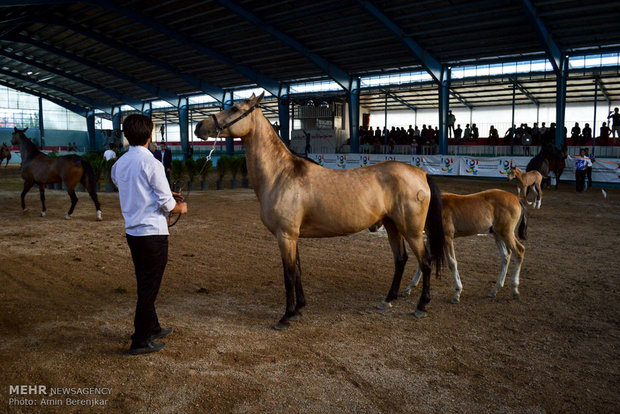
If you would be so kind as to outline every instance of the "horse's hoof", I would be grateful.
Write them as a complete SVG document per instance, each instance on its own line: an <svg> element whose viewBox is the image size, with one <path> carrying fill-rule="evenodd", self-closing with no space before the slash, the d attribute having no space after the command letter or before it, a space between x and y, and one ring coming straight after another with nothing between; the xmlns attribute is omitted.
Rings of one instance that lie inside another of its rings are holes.
<svg viewBox="0 0 620 414"><path fill-rule="evenodd" d="M402 294L401 296L404 297L408 297L410 294L410 290L405 290Z"/></svg>
<svg viewBox="0 0 620 414"><path fill-rule="evenodd" d="M419 319L423 318L427 316L427 312L425 311L420 310L416 308L413 315L417 318Z"/></svg>
<svg viewBox="0 0 620 414"><path fill-rule="evenodd" d="M458 304L460 300L460 299L455 297L455 298L452 299L450 303L453 304Z"/></svg>
<svg viewBox="0 0 620 414"><path fill-rule="evenodd" d="M71 216L67 214L64 218L66 220L70 220Z"/></svg>
<svg viewBox="0 0 620 414"><path fill-rule="evenodd" d="M520 293L518 292L514 292L513 295L513 299L517 300L520 299Z"/></svg>
<svg viewBox="0 0 620 414"><path fill-rule="evenodd" d="M384 310L388 309L392 307L392 305L390 302L386 302L385 300L375 307L379 310Z"/></svg>
<svg viewBox="0 0 620 414"><path fill-rule="evenodd" d="M301 319L302 315L300 312L296 312L296 313L292 315L292 316L287 319L290 321L297 321Z"/></svg>
<svg viewBox="0 0 620 414"><path fill-rule="evenodd" d="M287 322L283 322L281 321L272 327L275 330L285 330L289 328L290 326L291 325Z"/></svg>
<svg viewBox="0 0 620 414"><path fill-rule="evenodd" d="M40 217L45 217L46 216L46 212L42 211L40 214Z"/></svg>
<svg viewBox="0 0 620 414"><path fill-rule="evenodd" d="M96 221L102 221L102 212L99 210L98 209L96 216Z"/></svg>
<svg viewBox="0 0 620 414"><path fill-rule="evenodd" d="M488 294L488 297L491 298L495 298L496 294L495 292L492 292Z"/></svg>

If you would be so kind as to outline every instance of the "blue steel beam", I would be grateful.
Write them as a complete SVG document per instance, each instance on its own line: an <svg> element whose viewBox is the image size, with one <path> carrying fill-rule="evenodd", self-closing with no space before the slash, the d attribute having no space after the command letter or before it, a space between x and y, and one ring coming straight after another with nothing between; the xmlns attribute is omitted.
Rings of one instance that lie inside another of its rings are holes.
<svg viewBox="0 0 620 414"><path fill-rule="evenodd" d="M360 78L357 77L351 80L351 87L347 97L348 99L348 103L350 147L352 153L359 153L359 133L360 101Z"/></svg>
<svg viewBox="0 0 620 414"><path fill-rule="evenodd" d="M290 100L289 96L290 92L290 87L283 85L279 93L278 102L278 117L280 124L280 136L283 142L288 146L290 145ZM263 108L264 110L268 108Z"/></svg>
<svg viewBox="0 0 620 414"><path fill-rule="evenodd" d="M609 104L611 105L612 100L611 100L605 87L600 77L596 76L598 77L595 77L595 81L598 85L599 86L602 93Z"/></svg>
<svg viewBox="0 0 620 414"><path fill-rule="evenodd" d="M55 0L23 0L13 1L3 0L0 4L0 8L5 7L27 6L34 5L51 5L67 3L72 3L74 2Z"/></svg>
<svg viewBox="0 0 620 414"><path fill-rule="evenodd" d="M451 89L450 88L450 93L461 103L469 109L473 109L473 106L464 100L461 96Z"/></svg>
<svg viewBox="0 0 620 414"><path fill-rule="evenodd" d="M173 105L176 106L179 98L176 94L166 91L163 89L142 81L126 74L91 61L76 55L69 53L64 50L21 35L11 35L8 40L14 41L20 43L29 44L39 49L75 62L87 67L109 75L134 85L148 93Z"/></svg>
<svg viewBox="0 0 620 414"><path fill-rule="evenodd" d="M561 49L555 41L542 20L538 17L536 9L530 0L521 0L521 3L526 13L527 17L533 26L540 41L544 48L546 54L553 67L555 74L560 75L562 71L562 61L563 53Z"/></svg>
<svg viewBox="0 0 620 414"><path fill-rule="evenodd" d="M0 85L36 96L47 100L66 109L76 113L82 116L86 116L88 109L83 107L78 106L55 98L39 92L40 91L33 90L29 88L22 87L0 80Z"/></svg>
<svg viewBox="0 0 620 414"><path fill-rule="evenodd" d="M273 26L265 22L259 17L248 11L231 0L216 0L222 5L238 15L274 37L296 51L302 54L328 75L344 89L348 91L352 90L352 76L342 69L318 55L310 51L310 49L295 39L277 29Z"/></svg>
<svg viewBox="0 0 620 414"><path fill-rule="evenodd" d="M178 107L179 126L182 151L184 159L188 157L189 141L189 105L188 98L181 98L179 101Z"/></svg>
<svg viewBox="0 0 620 414"><path fill-rule="evenodd" d="M404 105L410 109L417 112L417 108L405 100L401 98L393 93L387 90L381 90L382 92L386 94L394 100Z"/></svg>
<svg viewBox="0 0 620 414"><path fill-rule="evenodd" d="M0 69L0 74L6 76L26 82L33 85L39 85L45 88L53 90L74 97L83 102L92 108L96 108L101 110L108 114L112 114L112 106L107 103L93 100L85 96L75 93L71 91L46 82L41 82L26 76L15 73L2 69Z"/></svg>
<svg viewBox="0 0 620 414"><path fill-rule="evenodd" d="M45 71L92 88L100 91L108 95L117 100L129 105L138 110L141 111L142 105L143 102L139 99L119 93L109 88L107 88L95 83L68 73L32 59L28 59L24 57L11 52L7 52L3 49L0 49L0 54L11 59Z"/></svg>
<svg viewBox="0 0 620 414"><path fill-rule="evenodd" d="M510 78L512 82L520 92L524 94L531 102L537 106L539 106L539 102L515 79L514 78Z"/></svg>
<svg viewBox="0 0 620 414"><path fill-rule="evenodd" d="M401 41L405 44L421 64L426 71L430 74L437 83L441 83L442 67L441 63L411 37L405 35L404 31L371 2L364 0L357 0L358 3L369 12Z"/></svg>
<svg viewBox="0 0 620 414"><path fill-rule="evenodd" d="M448 154L448 128L447 124L448 120L449 104L449 97L451 77L451 71L447 66L443 66L442 70L441 81L439 85L439 134L438 141L440 154Z"/></svg>
<svg viewBox="0 0 620 414"><path fill-rule="evenodd" d="M193 49L199 53L210 58L217 60L229 66L272 94L272 95L277 96L280 87L280 83L246 66L240 64L228 57L216 51L190 39L190 38L138 12L108 0L91 0L86 3L94 4L121 14L160 33L177 42Z"/></svg>
<svg viewBox="0 0 620 414"><path fill-rule="evenodd" d="M214 98L219 102L223 102L224 90L216 86L202 80L192 75L183 73L169 64L140 52L124 44L93 31L80 26L78 22L72 22L68 24L61 19L46 17L37 20L45 23L49 25L58 25L69 29L74 32L96 41L111 48L121 51L127 54L170 73L183 80L188 84Z"/></svg>

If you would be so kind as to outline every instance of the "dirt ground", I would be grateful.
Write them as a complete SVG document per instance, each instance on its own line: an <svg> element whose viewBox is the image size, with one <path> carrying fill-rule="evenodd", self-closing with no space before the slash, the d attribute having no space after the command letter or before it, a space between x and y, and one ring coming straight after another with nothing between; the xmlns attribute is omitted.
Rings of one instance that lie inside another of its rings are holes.
<svg viewBox="0 0 620 414"><path fill-rule="evenodd" d="M454 289L447 269L440 280L433 279L428 318L416 319L412 316L420 291L419 286L412 297L395 301L392 310L375 310L389 289L394 266L386 236L365 231L346 238L301 240L300 251L304 285L308 302L303 318L284 332L270 329L283 313L285 300L281 265L276 240L261 224L256 196L248 189L192 192L188 198L190 213L171 230L169 261L157 304L161 325L175 328L162 352L138 357L127 355L135 301L135 281L116 194L99 193L105 221L96 223L94 207L84 192L70 221L61 219L70 205L67 194L59 191L47 191L48 216L39 218L40 203L36 189L27 196L28 212L22 213L18 200L21 183L16 168L1 169L0 177L0 411L17 412L288 412L503 412L615 412L620 405L619 253L620 190L609 189L606 200L598 187L577 195L572 184L564 184L559 192L545 191L541 210L530 211L525 261L521 276L521 300L512 300L509 280L495 299L487 298L499 271L499 257L492 236L457 239L456 252L464 288L460 305L449 304ZM105 400L105 407L93 407L41 406L41 395L9 395L10 384L55 387L111 387L109 395L87 395L80 398ZM436 178L442 190L467 193L495 187L515 192L515 183ZM9 398L33 398L36 407L9 404ZM410 258L402 288L406 286L416 267Z"/></svg>

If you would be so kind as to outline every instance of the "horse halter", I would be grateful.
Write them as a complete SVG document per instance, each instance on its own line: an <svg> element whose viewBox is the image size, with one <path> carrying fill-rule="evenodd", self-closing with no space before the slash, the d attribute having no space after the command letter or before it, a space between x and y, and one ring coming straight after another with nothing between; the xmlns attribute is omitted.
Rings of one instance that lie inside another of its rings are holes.
<svg viewBox="0 0 620 414"><path fill-rule="evenodd" d="M216 116L215 114L211 114L211 116L213 120L215 128L218 132L218 138L222 131L248 116L251 113L260 105L256 104L253 106L247 111L232 121L229 122L222 126L220 126Z"/></svg>

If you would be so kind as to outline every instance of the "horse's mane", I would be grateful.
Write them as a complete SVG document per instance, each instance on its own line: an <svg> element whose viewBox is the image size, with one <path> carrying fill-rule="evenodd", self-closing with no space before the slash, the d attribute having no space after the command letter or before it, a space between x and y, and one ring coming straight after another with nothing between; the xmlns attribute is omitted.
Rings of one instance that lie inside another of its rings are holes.
<svg viewBox="0 0 620 414"><path fill-rule="evenodd" d="M36 153L40 152L36 145L22 132L20 131L19 133L21 137L21 138L25 145L28 153L32 155L36 154Z"/></svg>

